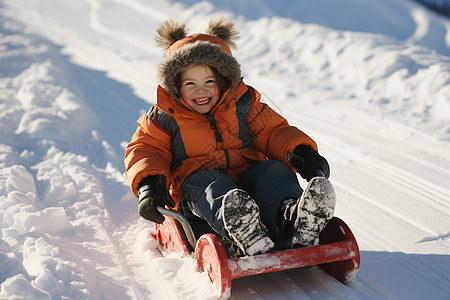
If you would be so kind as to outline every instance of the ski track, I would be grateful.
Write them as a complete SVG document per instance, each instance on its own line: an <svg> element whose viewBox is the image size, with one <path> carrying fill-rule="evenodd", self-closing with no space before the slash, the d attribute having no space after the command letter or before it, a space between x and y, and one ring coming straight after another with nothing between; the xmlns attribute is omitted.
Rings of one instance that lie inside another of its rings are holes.
<svg viewBox="0 0 450 300"><path fill-rule="evenodd" d="M372 142L372 140L362 138L364 134L358 135L350 134L348 128L341 128L335 123L325 126L326 122L318 122L319 113L314 115L308 115L301 120L306 124L309 122L316 122L313 124L308 124L309 132L314 136L319 136L321 141L319 144L323 148L332 147L333 151L329 153L329 156L339 161L343 159L351 162L353 168L355 168L355 173L364 172L378 180L382 180L385 184L390 185L395 189L401 189L402 195L407 194L414 198L418 198L419 195L425 206L431 206L438 211L443 211L446 215L450 215L450 204L447 199L450 199L450 190L445 188L419 176L415 173L408 172L404 166L400 165L395 165L395 159L391 159L399 154L398 150L390 150L383 141L381 136L377 136L377 143ZM401 152L403 158L407 157L409 161L402 164L424 164L421 159L407 153ZM433 164L432 166L438 171L439 176L445 181L450 180L450 172L439 167ZM381 153L385 157L389 157L389 161L380 159L375 156L377 152ZM371 154L363 153L359 150L367 151L359 145L369 146ZM346 188L351 189L351 185Z"/></svg>
<svg viewBox="0 0 450 300"><path fill-rule="evenodd" d="M374 139L365 138L363 134L350 135L349 130L334 122L338 117L327 114L327 121L317 122L325 114L311 113L301 120L303 125L313 130L307 131L314 136L319 136L322 142L318 143L324 150L333 149L327 157L331 160L346 161L346 169L338 168L343 174L338 178L334 177L332 181L336 187L338 198L338 212L345 212L345 219L350 225L357 224L353 229L362 249L374 249L390 251L406 252L415 251L411 244L449 239L448 222L434 224L435 219L449 218L450 212L449 208L450 190L444 185L435 184L432 180L419 176L417 172L407 170L404 165L417 164L433 169L440 176L441 182L450 182L450 174L447 170L425 158L429 156L436 156L428 154L423 158L412 153L428 153L423 149L415 147L408 152L399 154L402 149L390 149L384 141L383 136L375 135ZM416 274L430 285L442 290L443 294L448 293L448 278L449 272L441 268L431 259L416 260L408 257L395 260L405 271ZM355 279L367 287L376 290L380 293L380 298L396 298L397 296L372 284L361 275ZM399 232L409 232L413 240L405 236L389 235L385 232L377 230L377 225L381 221L386 227ZM372 178L367 181L380 188L372 189L363 186L357 187L358 178ZM443 165L448 164L448 158L437 156ZM413 202L416 209L414 213L406 207ZM361 206L361 201L365 202L365 212L358 211ZM404 159L400 162L394 159L400 156ZM360 152L359 148L365 152L368 147L371 153ZM424 236L424 240L416 240L419 236ZM446 253L448 248L444 246Z"/></svg>
<svg viewBox="0 0 450 300"><path fill-rule="evenodd" d="M402 165L394 165L395 160L391 158L399 155L398 150L390 150L388 145L387 148L381 137L376 138L379 142L375 143L371 140L362 138L363 135L349 135L347 128L340 128L333 124L330 126L324 126L324 122L319 122L320 126L314 125L310 125L316 135L321 137L324 141L325 147L332 144L334 151L330 153L330 157L339 156L344 159L351 159L352 165L359 169L354 172L362 171L378 180L384 181L385 185L391 186L394 189L401 191L400 195L409 195L412 199L416 198L423 203L423 207L433 206L435 212L440 212L447 216L450 215L450 204L447 199L450 199L450 190L443 187L419 176L415 173L408 172L404 166ZM410 160L404 163L404 165L413 164L425 165L428 167L433 166L439 176L445 182L450 180L450 172L434 164L428 163L414 155L402 152L401 156ZM370 159L368 159L369 154L360 154L357 149L359 145L369 145L371 150ZM378 152L382 153L383 157L389 157L389 161L379 159L372 154ZM434 230L427 229L419 224L415 224L430 234L439 235ZM354 148L350 148L351 156L345 153L349 148L349 145L354 145ZM317 115L312 117L310 116L304 119L317 120ZM365 197L368 202L377 197ZM344 145L343 150L335 145ZM347 190L352 190L352 186L346 186ZM392 207L386 208L383 210L391 211ZM318 128L323 128L319 131L318 132Z"/></svg>

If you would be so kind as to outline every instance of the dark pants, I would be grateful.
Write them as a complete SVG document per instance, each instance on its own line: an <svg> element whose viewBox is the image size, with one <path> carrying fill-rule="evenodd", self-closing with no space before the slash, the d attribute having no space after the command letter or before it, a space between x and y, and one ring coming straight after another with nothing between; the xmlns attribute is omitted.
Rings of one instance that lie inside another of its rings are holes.
<svg viewBox="0 0 450 300"><path fill-rule="evenodd" d="M226 236L223 226L222 217L220 212L224 195L230 190L238 188L245 190L255 201L259 207L261 220L268 230L271 237L276 243L286 238L281 234L279 226L280 212L279 213L281 202L287 198L299 198L303 192L299 184L296 174L282 162L274 160L267 160L246 172L241 177L240 181L236 183L228 176L220 171L214 170L198 172L190 176L183 184L181 190L181 210L187 218L195 218L195 216L205 220L213 230L222 236Z"/></svg>

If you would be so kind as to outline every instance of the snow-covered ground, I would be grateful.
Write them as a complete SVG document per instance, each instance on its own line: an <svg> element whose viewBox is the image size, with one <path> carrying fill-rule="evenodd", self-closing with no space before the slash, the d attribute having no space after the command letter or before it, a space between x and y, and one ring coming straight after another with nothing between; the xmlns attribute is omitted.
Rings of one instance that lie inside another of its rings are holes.
<svg viewBox="0 0 450 300"><path fill-rule="evenodd" d="M124 177L123 155L125 147L136 127L135 121L155 100L156 70L164 55L154 42L155 29L166 19L173 18L186 22L193 32L203 31L211 17L223 15L234 20L242 34L235 55L241 64L247 82L262 92L264 99L290 121L308 133L318 142L321 153L329 160L338 198L336 213L351 227L359 243L362 259L360 271L351 283L344 286L316 267L238 279L233 282L230 299L450 299L450 22L412 1L402 0L289 1L253 0L207 1L129 0L2 0L0 7L0 299L216 299L216 293L206 276L198 271L193 260L161 255L156 240L146 238L154 225L138 218L136 204Z"/></svg>

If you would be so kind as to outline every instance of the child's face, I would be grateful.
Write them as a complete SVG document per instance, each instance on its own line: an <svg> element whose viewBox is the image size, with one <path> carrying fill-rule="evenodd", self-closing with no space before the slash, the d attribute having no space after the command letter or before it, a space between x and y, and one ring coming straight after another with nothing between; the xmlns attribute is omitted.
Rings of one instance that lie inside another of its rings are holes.
<svg viewBox="0 0 450 300"><path fill-rule="evenodd" d="M181 84L180 93L182 98L191 108L200 113L208 113L217 103L220 97L219 88L214 75L210 67L205 65L197 65L188 69L181 74Z"/></svg>

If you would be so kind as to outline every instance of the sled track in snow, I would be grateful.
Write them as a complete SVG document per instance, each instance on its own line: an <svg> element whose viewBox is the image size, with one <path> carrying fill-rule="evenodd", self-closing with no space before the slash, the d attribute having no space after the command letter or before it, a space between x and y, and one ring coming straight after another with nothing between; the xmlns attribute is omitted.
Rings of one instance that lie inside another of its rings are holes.
<svg viewBox="0 0 450 300"><path fill-rule="evenodd" d="M445 153L436 153L433 148L434 139L411 129L404 128L399 124L392 124L392 126L399 126L398 130L407 130L407 134L416 135L420 135L424 138L420 148L416 145L410 145L411 147L407 149L398 149L399 144L403 144L402 147L405 147L402 141L389 140L389 136L385 136L366 130L351 128L355 131L349 131L349 129L342 126L345 122L339 122L340 117L332 114L323 112L323 107L316 106L309 109L306 114L302 115L301 120L307 124L311 131L316 132L319 137L326 136L326 138L322 138L324 143L329 143L334 140L344 144L351 145L356 149L363 148L357 145L363 145L366 151L368 146L373 149L378 149L387 156L400 156L399 151L401 151L401 157L408 160L412 163L422 166L433 171L441 176L450 178L450 161ZM436 156L440 161L444 161L448 167L443 166L440 164L432 163L429 159L432 155ZM414 155L409 152L413 151L420 152L426 155L426 159L419 156L419 154ZM364 136L378 137L377 142ZM363 113L353 112L356 114L364 117ZM450 196L450 190L446 189L446 193ZM371 126L376 130L376 124ZM392 145L396 150L391 149ZM405 135L405 139L409 138Z"/></svg>
<svg viewBox="0 0 450 300"><path fill-rule="evenodd" d="M371 198L359 192L355 191L351 188L345 185L340 184L335 182L335 185L343 189L350 194L353 195L360 200L365 201L367 205L372 206L380 210L385 212L387 214L391 215L404 222L421 230L426 233L434 236L438 236L438 233L424 226L410 218L400 213L394 211L390 208L386 206L376 202Z"/></svg>
<svg viewBox="0 0 450 300"><path fill-rule="evenodd" d="M333 152L328 153L331 157L338 154L341 158L350 159L355 162L354 167L361 169L367 169L378 175L379 179L385 177L387 182L395 182L394 186L400 186L404 187L404 192L415 196L419 195L423 196L427 204L432 206L438 210L442 210L445 214L450 215L450 189L443 188L442 186L434 183L430 180L420 177L415 173L409 172L404 168L373 156L368 157L363 154L358 152L358 145L364 145L366 150L368 145L375 153L378 148L382 156L388 158L391 162L393 157L400 156L404 159L408 159L411 165L416 164L431 170L441 177L450 179L450 170L407 152L402 152L399 154L398 150L391 150L389 144L383 144L383 141L377 143L360 135L354 135L343 129L339 130L337 126L326 125L326 120L317 120L321 115L317 114L312 118L308 115L304 119L314 123L310 125L313 131L318 131L317 135L323 140L322 144L327 145L333 145ZM335 147L334 144L343 144L347 149L349 145L353 151L351 157L340 148ZM415 148L415 150L423 150Z"/></svg>
<svg viewBox="0 0 450 300"><path fill-rule="evenodd" d="M145 290L138 282L132 272L126 261L123 257L124 249L118 250L121 248L117 244L121 244L113 238L113 234L106 228L111 226L112 222L109 216L107 222L109 226L103 222L101 227L108 239L109 244L111 245L113 254L118 262L120 268L129 280L131 288L134 292L137 299L147 299Z"/></svg>
<svg viewBox="0 0 450 300"><path fill-rule="evenodd" d="M354 228L355 233L363 242L376 248L403 250L402 237L394 242L392 238L385 238L383 234L377 231L376 223L369 221L352 207L360 207L364 201L364 213L393 224L402 228L406 231L417 231L417 234L427 236L426 240L435 240L448 237L447 229L440 226L436 226L434 218L450 218L450 191L444 183L450 181L450 171L446 168L450 163L443 153L439 153L430 147L434 142L433 138L423 135L423 144L417 144L416 134L422 138L421 133L406 129L405 139L412 135L410 147L404 145L400 146L401 141L390 140L388 135L384 136L382 132L370 131L377 128L375 124L368 124L366 128L352 128L352 131L345 127L347 122L339 122L340 116L334 115L330 112L323 113L323 108L314 107L308 109L302 118L302 125L311 136L318 138L319 147L323 150L329 148L324 155L331 161L336 161L331 166L333 175L332 180L336 187L338 194L338 206L349 212L356 224L368 224L363 228ZM392 124L395 130L405 130L401 125ZM365 116L356 112L351 117L357 119ZM421 208L414 210L408 208L412 205ZM333 168L337 169L339 174L333 173ZM371 185L366 184L370 177ZM361 181L363 177L367 179Z"/></svg>
<svg viewBox="0 0 450 300"><path fill-rule="evenodd" d="M330 297L330 295L338 295L344 299L360 299L350 288L344 285L326 273L317 266L303 268L290 270L274 273L261 274L256 276L241 278L234 280L230 300L250 299L274 299L278 300L291 299L311 299L313 294L318 299L325 299Z"/></svg>
<svg viewBox="0 0 450 300"><path fill-rule="evenodd" d="M134 244L130 244L130 241L124 241L113 238L115 236L125 237L130 233L129 231L136 223L128 224L121 224L118 229L114 227L110 217L103 226L102 228L107 236L112 247L114 255L119 264L120 268L124 273L119 275L121 277L120 281L129 283L130 291L131 289L134 293L133 299L141 299L143 300L157 298L178 300L179 298L171 287L171 283L160 276L153 270L154 266L151 264L151 260L146 257L134 257L136 256ZM131 262L136 259L147 259L150 261L144 261L144 264ZM156 275L149 278L149 273L155 274ZM163 253L159 253L161 258L163 257ZM155 296L154 291L158 291ZM123 279L124 276L129 279ZM155 282L155 277L158 280Z"/></svg>

